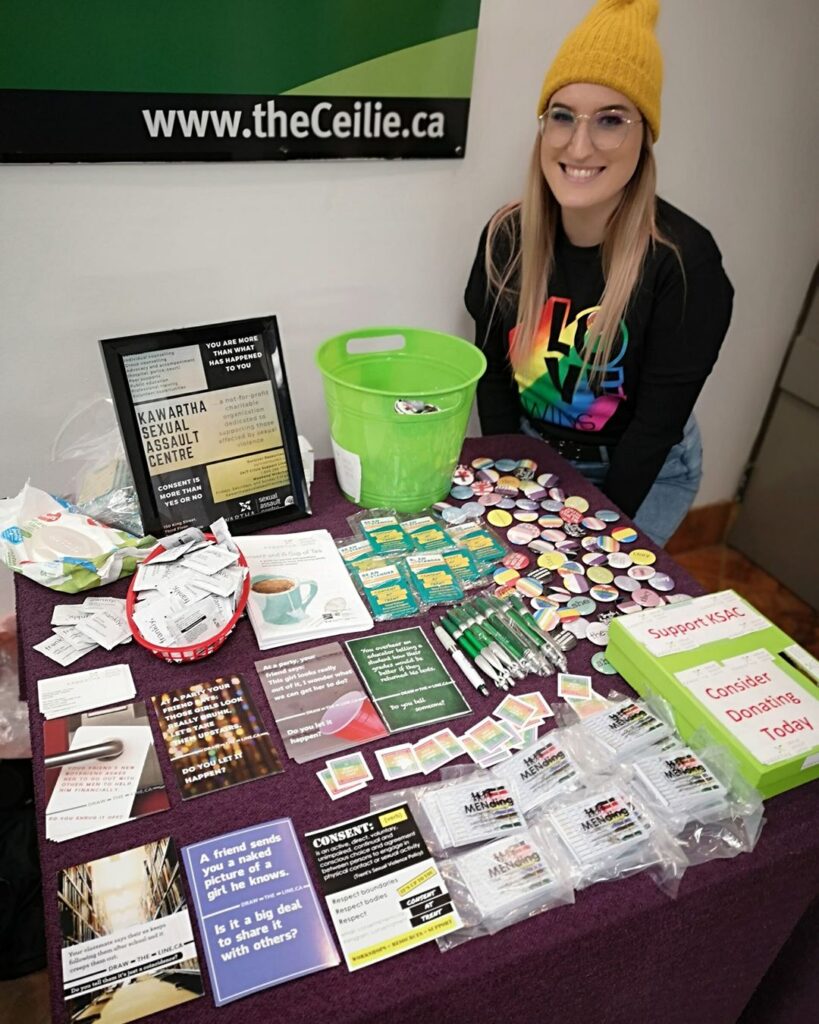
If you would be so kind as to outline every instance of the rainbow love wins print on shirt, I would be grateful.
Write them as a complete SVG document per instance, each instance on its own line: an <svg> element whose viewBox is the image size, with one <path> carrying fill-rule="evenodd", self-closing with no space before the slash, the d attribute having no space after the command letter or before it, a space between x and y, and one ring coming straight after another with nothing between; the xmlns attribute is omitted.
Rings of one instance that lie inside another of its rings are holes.
<svg viewBox="0 0 819 1024"><path fill-rule="evenodd" d="M531 354L524 364L516 369L515 374L523 407L530 419L569 429L587 432L597 432L603 429L626 397L623 387L623 362L628 346L628 329L623 319L609 360L595 389L590 388L588 367L583 364L589 327L601 306L583 309L571 320L571 300L552 296L543 308ZM510 352L514 347L518 326L509 335Z"/></svg>

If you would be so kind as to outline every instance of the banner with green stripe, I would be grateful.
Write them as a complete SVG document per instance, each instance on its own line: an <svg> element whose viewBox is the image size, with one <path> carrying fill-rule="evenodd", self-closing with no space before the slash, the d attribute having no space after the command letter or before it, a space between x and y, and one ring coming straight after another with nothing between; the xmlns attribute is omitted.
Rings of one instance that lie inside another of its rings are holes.
<svg viewBox="0 0 819 1024"><path fill-rule="evenodd" d="M0 0L0 156L5 162L231 160L361 157L460 157L464 155L480 0L158 0L124 3L119 0L83 0L79 5L57 0Z"/></svg>

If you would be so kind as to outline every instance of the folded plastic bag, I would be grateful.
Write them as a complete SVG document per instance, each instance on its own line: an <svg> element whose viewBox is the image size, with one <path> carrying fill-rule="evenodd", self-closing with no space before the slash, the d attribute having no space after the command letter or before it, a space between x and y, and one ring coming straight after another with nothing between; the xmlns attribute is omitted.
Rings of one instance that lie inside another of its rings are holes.
<svg viewBox="0 0 819 1024"><path fill-rule="evenodd" d="M66 501L26 484L17 496L0 501L0 556L7 567L51 589L67 593L78 593L131 575L156 542L152 537L138 538L124 531L111 528L84 514Z"/></svg>

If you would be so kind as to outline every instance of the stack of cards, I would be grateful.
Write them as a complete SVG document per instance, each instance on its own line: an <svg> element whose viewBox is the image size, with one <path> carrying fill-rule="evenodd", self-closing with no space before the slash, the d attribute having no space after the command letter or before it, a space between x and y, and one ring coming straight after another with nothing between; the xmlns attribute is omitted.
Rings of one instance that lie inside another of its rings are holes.
<svg viewBox="0 0 819 1024"><path fill-rule="evenodd" d="M47 720L75 714L109 704L123 703L136 696L134 681L128 665L113 665L105 667L53 677L39 679L37 684L39 710Z"/></svg>
<svg viewBox="0 0 819 1024"><path fill-rule="evenodd" d="M192 527L162 540L160 553L138 568L133 586L138 596L138 603L133 613L133 618L141 634L148 642L161 647L179 648L205 642L218 634L232 618L239 602L248 570L239 565L239 552L224 523L221 519L210 528L219 543L209 542L200 530Z"/></svg>
<svg viewBox="0 0 819 1024"><path fill-rule="evenodd" d="M327 760L325 768L319 770L316 774L331 800L336 800L364 788L373 777L361 751L357 751Z"/></svg>
<svg viewBox="0 0 819 1024"><path fill-rule="evenodd" d="M81 603L54 606L51 622L54 633L40 644L34 645L34 649L65 668L91 651L101 647L110 651L119 645L130 642L131 635L126 616L124 599L90 596Z"/></svg>
<svg viewBox="0 0 819 1024"><path fill-rule="evenodd" d="M487 716L459 737L449 728L444 728L416 742L401 744L376 751L376 755L384 780L391 781L419 774L428 775L457 758L467 754L479 767L487 768L511 758L513 751L529 746L537 737L539 727L545 718L552 716L551 708L539 692L520 695L507 695L494 711L494 717Z"/></svg>

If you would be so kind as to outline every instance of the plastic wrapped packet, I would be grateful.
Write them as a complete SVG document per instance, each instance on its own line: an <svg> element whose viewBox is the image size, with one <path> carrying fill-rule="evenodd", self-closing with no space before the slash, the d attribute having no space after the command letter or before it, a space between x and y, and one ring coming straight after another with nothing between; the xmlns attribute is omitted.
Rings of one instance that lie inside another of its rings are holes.
<svg viewBox="0 0 819 1024"><path fill-rule="evenodd" d="M407 518L402 518L401 527L411 540L414 551L421 552L438 551L450 547L452 542L438 521L428 513Z"/></svg>
<svg viewBox="0 0 819 1024"><path fill-rule="evenodd" d="M10 569L52 589L67 593L81 592L131 575L157 542L151 537L137 538L124 531L113 529L83 514L67 502L26 484L16 497L0 500L0 551L4 562Z"/></svg>
<svg viewBox="0 0 819 1024"><path fill-rule="evenodd" d="M657 818L663 820L681 848L690 866L716 859L729 859L754 849L764 822L764 807L761 795L744 780L734 760L726 749L712 744L707 732L699 731L688 746L677 739L656 746L622 767L635 789Z"/></svg>
<svg viewBox="0 0 819 1024"><path fill-rule="evenodd" d="M352 574L360 567L367 568L372 560L376 557L368 540L357 537L351 537L334 541L336 546L348 570Z"/></svg>
<svg viewBox="0 0 819 1024"><path fill-rule="evenodd" d="M124 450L111 399L100 396L81 405L63 424L52 446L51 459L56 472L71 471L71 482L65 492L80 511L114 528L139 536L143 531L138 499L131 472Z"/></svg>
<svg viewBox="0 0 819 1024"><path fill-rule="evenodd" d="M426 604L420 599L412 585L405 565L402 559L375 556L372 561L380 564L372 564L367 568L358 568L352 575L355 585L367 602L374 621L388 621L421 615L426 608Z"/></svg>
<svg viewBox="0 0 819 1024"><path fill-rule="evenodd" d="M407 801L412 808L414 817L433 856L443 855L446 851L476 845L524 831L526 823L515 793L510 786L485 769L464 767L454 771L453 777L441 782L417 786L402 791L377 794L371 798L371 809L377 810L397 802Z"/></svg>
<svg viewBox="0 0 819 1024"><path fill-rule="evenodd" d="M545 829L535 826L495 840L467 852L441 859L437 863L462 922L462 928L437 940L440 949L446 951L474 938L494 934L525 919L559 906L574 903L574 894L569 867L565 857L550 840Z"/></svg>
<svg viewBox="0 0 819 1024"><path fill-rule="evenodd" d="M17 664L17 636L15 619L11 615L5 618L0 618L0 758L8 759L17 758L31 758L31 741L29 729L28 704L18 698L19 680Z"/></svg>
<svg viewBox="0 0 819 1024"><path fill-rule="evenodd" d="M480 563L487 568L493 566L507 554L507 550L495 532L489 527L473 520L462 524L449 526L446 531L453 542L458 545L467 548Z"/></svg>
<svg viewBox="0 0 819 1024"><path fill-rule="evenodd" d="M406 556L405 564L413 583L414 588L424 603L429 607L454 604L463 600L465 592L457 576L450 568L441 552L414 552Z"/></svg>
<svg viewBox="0 0 819 1024"><path fill-rule="evenodd" d="M548 806L538 821L547 827L569 857L574 888L581 889L596 883L621 879L645 870L666 895L675 896L688 863L684 853L667 828L623 781L617 777L590 779L586 779L588 787L579 794Z"/></svg>
<svg viewBox="0 0 819 1024"><path fill-rule="evenodd" d="M346 519L351 528L360 538L368 540L375 554L384 555L399 555L409 553L413 548L412 540L402 528L400 521L393 510L385 509L372 509L356 513Z"/></svg>
<svg viewBox="0 0 819 1024"><path fill-rule="evenodd" d="M568 704L556 709L555 714L558 721L565 729L566 741L573 753L585 763L590 771L596 773L610 772L620 763L634 758L657 743L667 740L674 735L673 722L666 707L659 707L641 700L633 700L614 691L607 699L609 703L595 714L582 717Z"/></svg>
<svg viewBox="0 0 819 1024"><path fill-rule="evenodd" d="M584 771L562 742L562 729L553 729L516 753L511 758L494 767L492 773L515 788L524 815L529 821L538 809L584 787Z"/></svg>
<svg viewBox="0 0 819 1024"><path fill-rule="evenodd" d="M493 567L476 559L472 552L465 547L451 546L441 551L442 556L448 567L458 580L465 591L480 590L490 585L492 580ZM451 541L447 541L451 545Z"/></svg>

